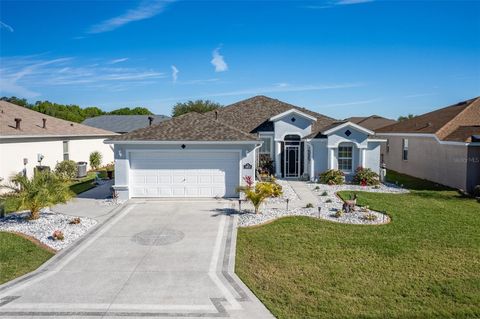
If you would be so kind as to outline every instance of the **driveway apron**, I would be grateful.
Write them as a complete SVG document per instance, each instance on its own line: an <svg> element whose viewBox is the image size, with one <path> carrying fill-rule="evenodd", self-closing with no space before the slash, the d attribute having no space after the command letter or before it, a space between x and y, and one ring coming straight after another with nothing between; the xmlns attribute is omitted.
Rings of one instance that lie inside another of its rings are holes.
<svg viewBox="0 0 480 319"><path fill-rule="evenodd" d="M212 200L196 201L158 201L134 200L125 205L101 225L88 234L81 242L61 253L35 272L0 287L0 317L96 317L100 318L113 316L133 318L142 317L196 317L271 318L271 314L233 273L236 231L236 217L230 214L233 202Z"/></svg>

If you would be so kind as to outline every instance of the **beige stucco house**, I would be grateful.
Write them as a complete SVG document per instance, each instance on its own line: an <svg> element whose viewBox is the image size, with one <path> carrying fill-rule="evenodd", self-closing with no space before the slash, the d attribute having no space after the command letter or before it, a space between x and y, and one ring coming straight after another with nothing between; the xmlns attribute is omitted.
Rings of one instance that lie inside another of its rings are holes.
<svg viewBox="0 0 480 319"><path fill-rule="evenodd" d="M480 96L450 106L381 128L376 131L378 136L388 141L382 145L381 152L382 160L389 169L417 177L429 180L452 187L472 192L475 186L480 184Z"/></svg>
<svg viewBox="0 0 480 319"><path fill-rule="evenodd" d="M103 155L103 163L114 162L113 151L111 147L103 143L105 139L117 135L116 133L56 118L4 101L0 101L0 179L7 181L11 176L26 170L27 176L32 176L35 166L39 165L39 159L43 158L40 164L54 168L57 163L65 159L88 162L90 153L97 150Z"/></svg>

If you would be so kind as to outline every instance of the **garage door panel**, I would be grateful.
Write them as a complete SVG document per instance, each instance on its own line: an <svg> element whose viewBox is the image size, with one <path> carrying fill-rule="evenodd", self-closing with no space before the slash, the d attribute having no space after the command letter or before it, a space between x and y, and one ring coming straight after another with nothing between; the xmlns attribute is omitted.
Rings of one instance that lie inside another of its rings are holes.
<svg viewBox="0 0 480 319"><path fill-rule="evenodd" d="M222 152L218 153L212 152L131 152L130 157L132 197L229 197L238 196L235 191L239 181L239 152Z"/></svg>

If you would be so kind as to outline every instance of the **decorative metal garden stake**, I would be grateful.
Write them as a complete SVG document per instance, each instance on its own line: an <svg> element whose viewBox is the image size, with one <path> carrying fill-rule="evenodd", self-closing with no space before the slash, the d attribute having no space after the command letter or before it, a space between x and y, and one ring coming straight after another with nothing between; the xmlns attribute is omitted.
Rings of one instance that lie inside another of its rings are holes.
<svg viewBox="0 0 480 319"><path fill-rule="evenodd" d="M239 206L239 212L241 212L241 204L242 200L240 199L238 200Z"/></svg>
<svg viewBox="0 0 480 319"><path fill-rule="evenodd" d="M321 208L319 205L318 210L318 218L320 218Z"/></svg>
<svg viewBox="0 0 480 319"><path fill-rule="evenodd" d="M287 197L286 202L286 210L288 211L289 200Z"/></svg>

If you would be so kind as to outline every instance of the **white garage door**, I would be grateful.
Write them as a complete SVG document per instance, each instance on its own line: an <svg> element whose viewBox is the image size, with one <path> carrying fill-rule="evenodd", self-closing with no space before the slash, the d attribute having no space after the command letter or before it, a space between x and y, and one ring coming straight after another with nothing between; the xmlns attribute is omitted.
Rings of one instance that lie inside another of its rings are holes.
<svg viewBox="0 0 480 319"><path fill-rule="evenodd" d="M239 152L194 152L182 151L180 152L131 152L130 157L130 188L132 197L237 197L236 188L239 184Z"/></svg>

